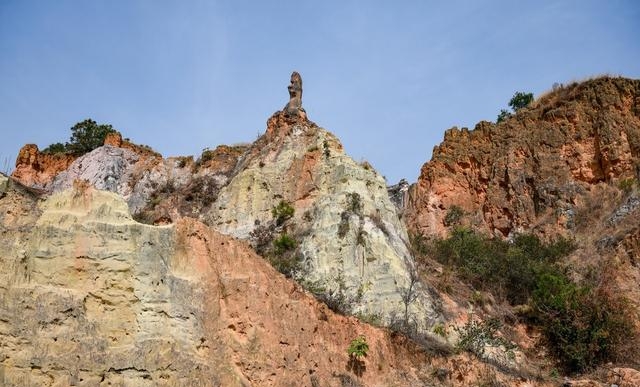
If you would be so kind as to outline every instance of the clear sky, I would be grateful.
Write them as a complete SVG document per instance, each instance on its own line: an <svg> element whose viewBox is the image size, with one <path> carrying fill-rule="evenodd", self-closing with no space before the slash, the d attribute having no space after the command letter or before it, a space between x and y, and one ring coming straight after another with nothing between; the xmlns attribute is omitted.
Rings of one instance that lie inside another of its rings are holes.
<svg viewBox="0 0 640 387"><path fill-rule="evenodd" d="M166 156L198 154L206 147L252 141L264 131L267 118L286 104L290 71L300 71L304 84L303 104L311 120L336 134L354 160L367 160L392 183L403 177L413 181L448 127L473 127L479 120L493 120L516 91L529 91L539 96L556 82L566 83L605 73L640 79L640 0L516 1L270 1L52 0L0 0L0 169L11 168L19 148L26 143L47 144L68 141L70 127L87 117L113 126L135 142L149 145Z"/></svg>

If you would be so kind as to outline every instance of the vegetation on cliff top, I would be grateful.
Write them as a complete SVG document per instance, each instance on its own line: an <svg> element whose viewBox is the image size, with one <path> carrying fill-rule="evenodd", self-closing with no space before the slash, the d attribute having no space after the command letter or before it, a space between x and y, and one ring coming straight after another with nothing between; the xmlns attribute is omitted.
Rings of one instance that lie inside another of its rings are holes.
<svg viewBox="0 0 640 387"><path fill-rule="evenodd" d="M509 105L514 113L521 109L528 106L533 102L534 98L533 93L516 92L509 102ZM506 109L502 109L499 114L496 121L498 123L505 120L513 114Z"/></svg>
<svg viewBox="0 0 640 387"><path fill-rule="evenodd" d="M62 153L69 153L78 156L85 154L103 145L105 139L108 134L117 132L110 124L97 124L93 119L87 119L77 123L70 129L72 133L69 142L63 144L59 142L50 145L41 152L51 154Z"/></svg>

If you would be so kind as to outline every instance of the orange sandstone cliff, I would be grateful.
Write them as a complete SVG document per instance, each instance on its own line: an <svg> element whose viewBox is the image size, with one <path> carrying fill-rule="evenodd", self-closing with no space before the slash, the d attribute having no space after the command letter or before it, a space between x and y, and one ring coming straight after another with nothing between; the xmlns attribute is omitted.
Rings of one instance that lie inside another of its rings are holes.
<svg viewBox="0 0 640 387"><path fill-rule="evenodd" d="M452 128L445 132L444 142L434 148L432 160L423 165L418 182L412 187L406 212L409 228L415 233L426 235L444 235L451 224L446 223L447 214L455 205L462 210L464 223L492 235L507 237L514 232L529 231L552 235L558 233L566 235L573 233L576 227L578 211L598 187L617 184L624 180L637 178L640 158L640 80L605 77L563 87L542 97L510 118L498 124L482 121L472 130Z"/></svg>

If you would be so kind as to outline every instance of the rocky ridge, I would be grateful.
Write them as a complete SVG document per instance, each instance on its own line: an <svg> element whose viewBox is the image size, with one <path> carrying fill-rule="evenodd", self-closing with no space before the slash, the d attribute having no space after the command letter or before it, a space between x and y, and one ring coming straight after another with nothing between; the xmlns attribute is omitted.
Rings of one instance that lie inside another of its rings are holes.
<svg viewBox="0 0 640 387"><path fill-rule="evenodd" d="M297 252L302 269L299 275L304 281L325 292L340 293L351 303L349 312L372 318L385 324L404 317L403 291L411 286L410 274L414 263L407 247L408 239L405 228L388 196L384 179L371 167L358 164L345 154L338 139L325 130L306 120L288 117L282 111L270 118L265 136L259 140L244 158L240 170L220 191L216 201L204 218L206 223L223 232L247 240L257 228L273 221L272 209L281 201L290 202L295 210L288 232L298 239L299 247ZM415 284L415 300L408 305L408 314L423 331L438 319L436 302L425 287Z"/></svg>
<svg viewBox="0 0 640 387"><path fill-rule="evenodd" d="M444 357L428 353L400 335L363 323L355 318L336 314L297 284L278 273L244 243L221 234L193 219L183 218L170 225L155 226L138 223L130 216L127 204L119 195L78 182L73 187L46 197L10 179L1 178L4 196L0 200L0 243L7 247L0 252L0 380L6 387L57 386L297 386L320 387L434 385L465 386L484 379L521 387L530 386L528 379L504 373L463 354ZM345 350L352 338L364 335L371 349L365 360L353 361ZM535 385L549 386L543 381Z"/></svg>
<svg viewBox="0 0 640 387"><path fill-rule="evenodd" d="M636 164L640 155L640 80L604 77L585 82L568 85L539 98L533 105L520 111L513 117L497 125L489 122L480 122L473 130L453 128L446 131L443 143L434 148L432 160L423 165L418 182L412 187L407 208L407 221L412 232L428 235L444 235L448 228L445 219L452 206L458 206L464 213L467 224L486 233L504 238L515 232L529 230L551 235L571 233L575 225L576 209L596 186L603 184L614 184L624 179L637 177Z"/></svg>
<svg viewBox="0 0 640 387"><path fill-rule="evenodd" d="M338 139L309 120L301 104L302 81L298 73L293 73L289 88L290 100L285 109L274 114L268 121L265 134L252 145L232 147L221 146L212 151L206 150L197 161L184 158L165 158L124 141L117 135L109 136L103 146L74 160L65 170L60 171L38 186L55 193L69 188L79 179L96 188L116 193L125 199L136 219L158 224L173 223L184 217L197 218L220 232L256 243L252 235L267 229L268 244L285 233L295 238L296 248L294 252L295 277L309 288L337 304L340 310L386 325L410 322L413 329L428 334L430 326L441 319L438 296L424 284L416 280L415 265L409 250L406 229L388 195L384 179L368 164L359 164L346 155ZM284 227L275 228L272 210L280 202L290 203L296 212ZM19 172L13 176L27 184L32 182L21 178L35 165L21 161Z"/></svg>
<svg viewBox="0 0 640 387"><path fill-rule="evenodd" d="M289 274L311 291L349 307L345 310L375 324L410 327L433 339L432 326L448 327L448 340L456 342L452 326L465 324L466 308L415 279L415 264L408 248L408 236L400 213L413 234L445 235L452 226L465 225L505 239L523 230L552 238L558 234L576 238L581 246L568 262L578 276L590 275L586 263L611 267L614 273L604 278L629 297L636 311L640 311L638 256L640 188L634 187L639 105L637 81L605 78L563 88L542 98L503 124L480 123L474 131L451 129L414 186L402 183L388 191L383 178L368 164L358 164L345 154L338 139L309 120L301 105L302 80L292 75L289 104L269 119L266 133L253 144L205 150L200 158L166 158L110 135L104 146L76 159L53 160L29 146L18 160L14 179L0 178L1 242L8 247L0 256L0 375L8 385L207 385L285 385L330 386L506 384L512 386L550 385L535 371L512 363L513 368L484 364L469 356L422 352L402 338L347 317L336 315L300 286L278 274L240 238L260 252L261 235L268 235L266 246L285 234L295 239L295 247L289 254L296 266ZM378 352L365 359L366 372L358 373L344 351L349 341L363 333ZM607 379L619 385L632 385L639 375L633 369L613 368ZM272 209L283 202L295 209L292 218L277 222ZM448 215L455 205L462 211L454 221ZM605 386L590 379L572 385ZM531 130L531 137L516 136L517 130Z"/></svg>
<svg viewBox="0 0 640 387"><path fill-rule="evenodd" d="M463 227L488 235L509 240L519 233L533 233L549 241L563 236L575 242L577 249L559 264L574 281L596 287L600 292L624 298L623 310L636 332L629 331L626 351L621 351L618 359L609 359L616 364L625 364L637 369L640 365L635 354L638 347L637 334L640 330L640 243L640 204L640 80L602 77L557 88L499 124L481 122L472 130L453 128L446 131L444 141L434 149L432 160L424 164L418 182L411 187L404 212L411 234L433 239L447 236L452 229ZM593 380L569 385L601 385Z"/></svg>

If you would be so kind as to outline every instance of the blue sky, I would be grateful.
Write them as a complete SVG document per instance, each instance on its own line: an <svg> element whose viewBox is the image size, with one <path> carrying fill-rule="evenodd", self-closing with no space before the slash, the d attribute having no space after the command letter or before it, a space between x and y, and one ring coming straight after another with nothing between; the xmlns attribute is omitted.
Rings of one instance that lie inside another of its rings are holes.
<svg viewBox="0 0 640 387"><path fill-rule="evenodd" d="M41 146L69 139L69 127L89 116L100 123L109 123L135 142L149 145L166 156L198 154L206 147L252 141L264 131L267 118L289 100L286 88L292 69L301 72L304 84L303 104L311 120L336 134L354 160L367 160L393 184L403 177L413 181L450 126L473 127L479 120L493 120L516 91L530 91L539 96L556 82L568 82L606 73L640 79L640 2L631 0L587 1L294 1L216 1L106 0L80 1L0 0L0 169L10 168L20 147L27 142Z"/></svg>

